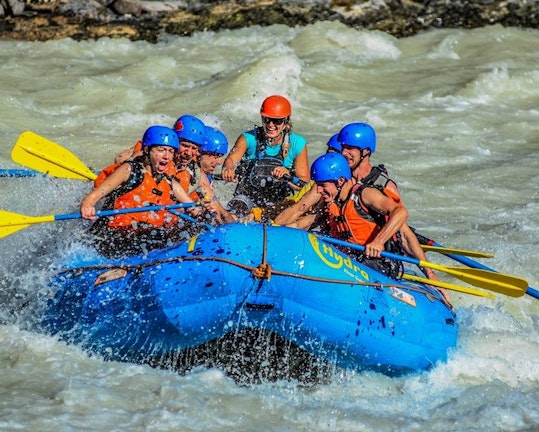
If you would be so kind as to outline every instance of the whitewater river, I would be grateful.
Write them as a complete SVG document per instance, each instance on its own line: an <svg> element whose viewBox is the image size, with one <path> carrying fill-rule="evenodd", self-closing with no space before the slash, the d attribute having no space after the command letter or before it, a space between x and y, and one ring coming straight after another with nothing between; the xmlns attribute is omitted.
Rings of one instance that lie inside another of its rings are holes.
<svg viewBox="0 0 539 432"><path fill-rule="evenodd" d="M261 102L269 94L280 93L292 99L294 129L308 138L310 161L323 152L328 138L349 121L371 122L378 134L378 149L372 161L385 164L398 182L410 214L410 224L423 234L447 246L495 253L495 258L481 261L496 270L521 276L539 289L539 49L539 32L496 27L473 30L439 30L400 40L381 33L355 30L333 22L291 29L283 26L197 34L189 38L167 38L156 44L123 40L28 42L0 42L0 169L18 168L9 155L20 133L29 129L67 148L95 170L109 164L116 153L132 145L150 124L172 124L180 114L191 113L224 130L232 144L239 133L260 121L257 113ZM139 365L108 362L37 331L43 296L47 294L46 279L79 244L78 240L87 223L77 220L37 224L0 239L0 431L362 431L533 431L539 429L539 300L531 297L486 299L452 292L460 330L458 346L446 363L437 365L430 371L393 379L379 374L337 370L325 381L309 385L289 379L244 386L217 369L197 369L186 374ZM30 178L0 178L0 209L34 216L75 212L89 182L34 176ZM430 260L449 265L457 264L432 253ZM449 283L459 282L441 274Z"/></svg>

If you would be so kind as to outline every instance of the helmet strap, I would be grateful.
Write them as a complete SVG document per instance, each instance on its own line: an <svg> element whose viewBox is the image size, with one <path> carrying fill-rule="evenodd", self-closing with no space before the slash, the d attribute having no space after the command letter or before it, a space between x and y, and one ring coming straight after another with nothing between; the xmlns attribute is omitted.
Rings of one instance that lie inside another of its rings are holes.
<svg viewBox="0 0 539 432"><path fill-rule="evenodd" d="M345 184L347 183L346 180L344 181L339 185L339 181L340 181L342 177L335 181L337 192L335 199L333 201L340 207L341 207L345 200L341 198L342 191Z"/></svg>
<svg viewBox="0 0 539 432"><path fill-rule="evenodd" d="M366 148L365 149L361 149L361 151L360 164L366 157L370 157L371 153L370 149ZM365 155L364 151L368 152Z"/></svg>

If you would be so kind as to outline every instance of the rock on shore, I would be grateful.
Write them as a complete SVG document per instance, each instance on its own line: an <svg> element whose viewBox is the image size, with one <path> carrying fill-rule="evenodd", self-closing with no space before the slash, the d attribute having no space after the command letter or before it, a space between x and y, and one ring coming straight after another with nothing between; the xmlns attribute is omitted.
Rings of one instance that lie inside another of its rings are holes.
<svg viewBox="0 0 539 432"><path fill-rule="evenodd" d="M123 37L133 40L157 41L162 34L170 34L186 36L196 31L230 29L259 25L283 24L290 26L305 25L324 20L336 20L356 28L382 31L398 37L410 36L429 28L473 28L496 24L529 28L539 28L539 0L477 0L473 1L455 0L239 0L210 1L206 0L172 0L166 1L144 0L0 0L0 40L17 40L40 41L70 37L76 40L97 39L101 37Z"/></svg>

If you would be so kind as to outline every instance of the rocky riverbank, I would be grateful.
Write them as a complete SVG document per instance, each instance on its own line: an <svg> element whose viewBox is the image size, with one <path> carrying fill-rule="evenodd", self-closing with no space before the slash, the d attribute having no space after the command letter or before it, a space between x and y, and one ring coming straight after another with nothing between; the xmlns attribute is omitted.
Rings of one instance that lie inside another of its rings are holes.
<svg viewBox="0 0 539 432"><path fill-rule="evenodd" d="M529 28L539 28L539 0L478 0L474 1L452 0L283 0L251 0L199 1L181 0L177 1L135 0L0 0L0 39L11 40L42 41L69 37L76 40L97 39L101 37L123 37L133 40L157 41L162 34L169 34L187 36L196 31L230 29L256 25L284 24L290 26L305 25L324 20L336 20L357 28L382 31L398 37L410 36L430 28L473 28L496 24Z"/></svg>

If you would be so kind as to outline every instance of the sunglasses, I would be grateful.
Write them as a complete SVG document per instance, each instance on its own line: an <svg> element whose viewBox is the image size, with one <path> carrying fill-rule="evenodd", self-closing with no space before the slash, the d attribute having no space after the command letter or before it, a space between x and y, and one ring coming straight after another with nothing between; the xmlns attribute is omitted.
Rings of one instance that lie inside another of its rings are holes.
<svg viewBox="0 0 539 432"><path fill-rule="evenodd" d="M276 118L262 117L262 121L266 124L272 123L277 126L283 124L286 120L286 118Z"/></svg>

